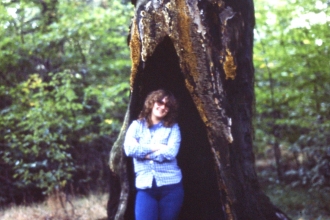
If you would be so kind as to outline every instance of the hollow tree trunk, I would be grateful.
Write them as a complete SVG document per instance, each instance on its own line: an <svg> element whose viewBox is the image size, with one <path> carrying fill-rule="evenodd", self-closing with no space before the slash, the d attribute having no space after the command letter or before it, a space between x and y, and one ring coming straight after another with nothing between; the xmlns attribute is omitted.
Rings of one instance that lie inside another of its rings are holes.
<svg viewBox="0 0 330 220"><path fill-rule="evenodd" d="M254 12L252 0L165 0L153 1L137 0L135 4L135 16L131 25L130 44L132 64L131 77L131 96L123 126L120 134L110 153L110 167L111 171L108 219L134 219L134 174L131 159L124 156L122 148L124 136L129 123L137 117L147 94L156 89L163 88L172 91L180 105L178 122L182 132L182 141L178 161L183 173L183 182L186 195L179 219L245 219L257 220L264 219L288 219L283 213L271 204L268 198L261 192L254 166L254 157L252 149L253 130L251 121L254 98L253 84L254 74L252 59Z"/></svg>

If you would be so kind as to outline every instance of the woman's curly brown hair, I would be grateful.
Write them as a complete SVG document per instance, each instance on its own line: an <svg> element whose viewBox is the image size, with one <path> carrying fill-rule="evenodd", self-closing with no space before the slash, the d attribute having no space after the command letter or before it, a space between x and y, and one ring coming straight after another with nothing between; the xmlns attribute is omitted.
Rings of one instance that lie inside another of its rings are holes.
<svg viewBox="0 0 330 220"><path fill-rule="evenodd" d="M169 127L173 126L176 122L178 105L176 100L174 96L171 92L160 89L152 92L148 95L144 103L143 109L142 110L139 116L139 120L141 120L145 119L147 123L148 127L150 127L153 125L151 119L151 115L153 107L155 102L161 102L166 96L168 99L168 101L166 105L168 106L168 112L164 118L163 119L163 124L165 127Z"/></svg>

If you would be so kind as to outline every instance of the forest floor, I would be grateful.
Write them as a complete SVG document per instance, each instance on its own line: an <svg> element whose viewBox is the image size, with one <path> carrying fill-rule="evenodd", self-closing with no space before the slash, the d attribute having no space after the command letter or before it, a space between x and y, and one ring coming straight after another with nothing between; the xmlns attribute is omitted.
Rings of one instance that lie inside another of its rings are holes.
<svg viewBox="0 0 330 220"><path fill-rule="evenodd" d="M0 219L3 220L106 220L107 215L106 208L108 194L92 194L85 197L66 198L60 197L63 195L54 195L49 197L45 202L26 206L13 206L4 210L0 210Z"/></svg>
<svg viewBox="0 0 330 220"><path fill-rule="evenodd" d="M108 196L105 192L105 194L94 194L84 197L71 198L70 202L65 200L63 206L57 197L49 197L45 202L26 206L13 206L4 210L0 210L0 219L3 220L80 220L106 220L106 207ZM326 220L330 219L330 213L329 209L330 203L330 194L318 193L311 193L304 189L294 188L282 185L283 184L272 184L267 181L267 184L262 184L264 190L274 204L287 214L293 220ZM263 179L259 178L262 183Z"/></svg>
<svg viewBox="0 0 330 220"><path fill-rule="evenodd" d="M3 210L0 209L0 219L3 220L106 220L107 215L106 210L108 195L107 193L92 193L88 196L78 196L69 198L64 194L51 195L44 203L31 204L24 206L16 206L14 205ZM300 187L292 187L290 184L280 183L276 181L276 173L264 167L259 167L257 162L257 168L259 177L259 181L264 191L274 204L288 215L293 220L330 220L330 193L323 190L312 190Z"/></svg>

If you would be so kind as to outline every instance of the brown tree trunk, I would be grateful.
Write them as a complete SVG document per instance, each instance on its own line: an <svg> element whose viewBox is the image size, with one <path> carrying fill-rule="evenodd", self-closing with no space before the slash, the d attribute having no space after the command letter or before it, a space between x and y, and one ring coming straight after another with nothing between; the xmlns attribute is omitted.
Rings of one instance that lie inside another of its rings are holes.
<svg viewBox="0 0 330 220"><path fill-rule="evenodd" d="M111 174L108 219L134 219L134 174L131 159L124 156L122 146L125 133L130 122L137 117L147 94L156 89L163 88L173 92L180 103L179 120L182 136L182 142L178 158L179 164L182 170L185 193L184 203L179 219L249 219L253 220L268 219L288 219L285 215L273 205L260 189L254 165L254 157L252 149L253 130L252 125L252 111L254 100L254 71L252 59L254 18L253 0L154 0L149 1L139 0L135 2L135 16L131 25L130 44L132 62L131 79L131 96L122 130L110 153L110 164Z"/></svg>

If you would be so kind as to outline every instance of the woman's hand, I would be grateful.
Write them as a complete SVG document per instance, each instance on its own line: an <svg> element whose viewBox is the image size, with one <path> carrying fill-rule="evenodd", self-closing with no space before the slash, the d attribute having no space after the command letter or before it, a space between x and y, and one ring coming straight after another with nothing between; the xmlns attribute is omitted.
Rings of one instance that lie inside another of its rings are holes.
<svg viewBox="0 0 330 220"><path fill-rule="evenodd" d="M162 144L156 144L152 146L151 149L153 152L160 150L167 146L168 145Z"/></svg>
<svg viewBox="0 0 330 220"><path fill-rule="evenodd" d="M155 152L160 150L168 146L164 144L156 144L151 147L152 152ZM150 155L149 157L150 154L147 154L145 157L145 159L150 159Z"/></svg>

